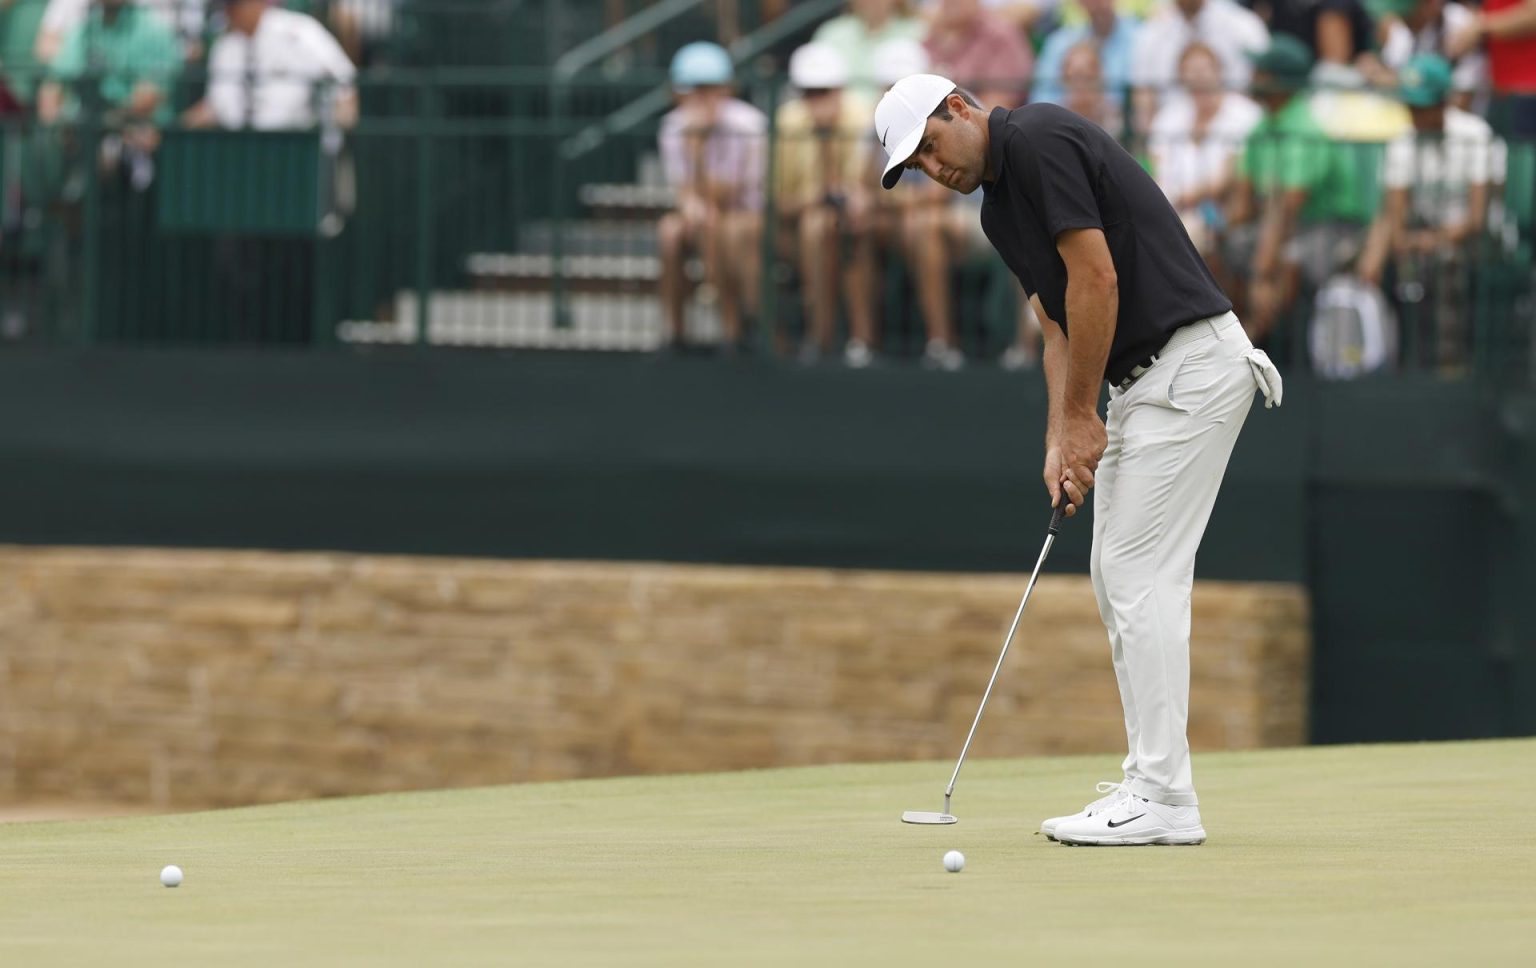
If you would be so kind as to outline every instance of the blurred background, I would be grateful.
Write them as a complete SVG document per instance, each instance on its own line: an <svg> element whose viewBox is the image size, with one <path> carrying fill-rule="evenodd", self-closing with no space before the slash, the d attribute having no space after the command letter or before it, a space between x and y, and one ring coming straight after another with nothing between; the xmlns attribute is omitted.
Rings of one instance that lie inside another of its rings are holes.
<svg viewBox="0 0 1536 968"><path fill-rule="evenodd" d="M1249 418L1197 569L1193 741L1200 748L1526 735L1536 732L1536 634L1524 608L1536 583L1536 307L1536 0L1039 0L666 0L654 4L531 0L0 0L0 675L0 800L188 806L479 782L953 755L1049 517L1038 475L1045 409L1036 320L978 228L979 202L910 177L883 193L872 104L906 73L943 72L993 107L1052 100L1112 132L1164 188L1251 333L1286 373L1285 408ZM1069 523L981 745L982 755L1113 751L1123 740L1106 651L1086 577L1090 520Z"/></svg>

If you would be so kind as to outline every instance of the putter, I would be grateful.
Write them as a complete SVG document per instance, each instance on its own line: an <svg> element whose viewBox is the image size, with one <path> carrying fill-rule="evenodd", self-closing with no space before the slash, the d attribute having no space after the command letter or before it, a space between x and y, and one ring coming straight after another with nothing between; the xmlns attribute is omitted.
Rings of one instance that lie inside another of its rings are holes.
<svg viewBox="0 0 1536 968"><path fill-rule="evenodd" d="M1053 513L1043 548L1025 591L1008 633L975 717L944 795L944 808L942 812L906 811L900 816L903 822L911 824L938 825L955 824L958 818L950 813L950 803L957 779L994 685L1042 567L1049 553L1065 514L1067 503L1063 493L1060 504Z"/></svg>

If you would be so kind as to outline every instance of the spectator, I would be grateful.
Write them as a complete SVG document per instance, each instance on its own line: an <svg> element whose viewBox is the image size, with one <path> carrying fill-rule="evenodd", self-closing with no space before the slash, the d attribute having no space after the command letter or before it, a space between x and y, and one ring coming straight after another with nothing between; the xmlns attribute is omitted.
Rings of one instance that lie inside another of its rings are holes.
<svg viewBox="0 0 1536 968"><path fill-rule="evenodd" d="M251 128L263 131L315 128L325 117L348 129L358 119L358 95L351 84L357 72L336 39L316 18L268 5L266 0L223 0L229 28L214 43L207 56L207 94L182 116L189 128Z"/></svg>
<svg viewBox="0 0 1536 968"><path fill-rule="evenodd" d="M1472 242L1485 228L1490 186L1503 178L1503 151L1486 120L1447 104L1454 81L1451 65L1437 54L1418 54L1401 70L1399 96L1412 113L1413 129L1387 146L1383 177L1386 198L1375 220L1357 270L1364 282L1379 284L1389 257L1402 267L1399 277L1413 277L1424 289L1434 323L1439 329L1440 364L1452 365L1463 360L1467 333L1465 310L1471 295L1466 286L1467 273L1475 258Z"/></svg>
<svg viewBox="0 0 1536 968"><path fill-rule="evenodd" d="M66 37L86 19L92 0L48 0L36 38L34 50L39 64L49 64L56 56ZM139 0L140 5L147 8L175 33L186 39L189 46L199 44L206 20L208 0Z"/></svg>
<svg viewBox="0 0 1536 968"><path fill-rule="evenodd" d="M353 86L356 70L336 39L317 21L308 15L270 6L265 0L223 0L229 29L214 41L209 54L209 84L205 97L186 111L182 120L190 127L271 130L314 128L328 117L341 127L351 127L357 119L357 95Z"/></svg>
<svg viewBox="0 0 1536 968"><path fill-rule="evenodd" d="M1272 35L1283 34L1296 38L1308 47L1316 65L1329 65L1333 67L1357 67L1368 75L1375 69L1375 31L1373 21L1361 0L1254 0L1252 8L1264 22Z"/></svg>
<svg viewBox="0 0 1536 968"><path fill-rule="evenodd" d="M808 363L831 351L836 323L840 275L847 300L851 337L845 349L845 360L855 368L870 364L874 342L874 254L868 245L854 244L854 263L841 272L841 236L869 231L871 194L866 188L871 155L868 133L872 107L845 90L848 69L836 49L812 42L794 51L789 64L790 80L801 95L780 105L776 116L775 203L780 223L780 253L793 254L798 264L807 328L801 359Z"/></svg>
<svg viewBox="0 0 1536 968"><path fill-rule="evenodd" d="M1214 256L1214 245L1220 226L1219 208L1230 193L1238 150L1263 115L1262 109L1245 95L1222 88L1221 62L1210 46L1195 41L1186 48L1179 60L1180 85L1185 96L1171 99L1158 112L1151 125L1148 145L1153 175L1179 213L1192 240L1210 262Z"/></svg>
<svg viewBox="0 0 1536 968"><path fill-rule="evenodd" d="M1248 266L1249 291L1246 323L1253 338L1262 339L1269 334L1281 313L1294 301L1303 280L1316 287L1349 263L1358 252L1374 203L1360 184L1360 165L1352 146L1332 144L1313 115L1305 89L1314 62L1306 45L1287 35L1278 35L1254 62L1254 95L1267 113L1250 134L1239 159L1230 223L1240 229L1229 234L1230 264Z"/></svg>
<svg viewBox="0 0 1536 968"><path fill-rule="evenodd" d="M1095 123L1117 137L1123 135L1123 111L1114 98L1107 92L1098 47L1090 42L1084 42L1068 51L1062 63L1062 78L1065 90L1063 106Z"/></svg>
<svg viewBox="0 0 1536 968"><path fill-rule="evenodd" d="M941 0L924 44L928 52L933 70L974 91L982 101L1014 108L1025 101L1033 65L1033 51L1018 30L982 5L980 0Z"/></svg>
<svg viewBox="0 0 1536 968"><path fill-rule="evenodd" d="M1132 57L1131 82L1134 88L1133 118L1137 132L1145 132L1161 100L1161 95L1176 84L1179 57L1190 42L1199 41L1210 47L1222 61L1224 86L1234 90L1246 90L1252 71L1250 57L1264 50L1269 42L1269 33L1259 16L1230 0L1174 0L1144 23L1138 32Z"/></svg>
<svg viewBox="0 0 1536 968"><path fill-rule="evenodd" d="M813 41L835 47L849 68L849 88L856 96L872 101L884 92L875 81L874 52L882 43L904 39L921 41L926 30L921 20L912 17L904 0L850 0L847 14L832 19L821 25L814 34Z"/></svg>
<svg viewBox="0 0 1536 968"><path fill-rule="evenodd" d="M49 78L38 91L37 112L41 123L74 122L83 111L98 112L108 131L101 144L103 168L122 164L136 189L146 189L154 174L150 157L159 144L159 125L169 118L168 92L181 66L181 49L169 27L150 10L142 9L129 0L98 0L86 19L67 34L49 70Z"/></svg>
<svg viewBox="0 0 1536 968"><path fill-rule="evenodd" d="M1470 52L1480 43L1486 45L1492 90L1498 102L1493 106L1498 127L1507 138L1536 139L1536 0L1484 0L1481 12L1455 35L1448 46L1447 54L1454 58Z"/></svg>
<svg viewBox="0 0 1536 968"><path fill-rule="evenodd" d="M378 57L379 51L395 29L399 8L405 0L333 0L329 12L329 24L352 62L360 66L371 65Z"/></svg>
<svg viewBox="0 0 1536 968"><path fill-rule="evenodd" d="M23 105L31 105L37 88L45 78L42 66L37 62L34 52L37 38L48 0L12 0L12 2L0 2L0 65L4 70L3 89L0 93L0 114L18 113Z"/></svg>
<svg viewBox="0 0 1536 968"><path fill-rule="evenodd" d="M930 180L905 179L890 191L873 192L870 224L865 232L855 236L855 245L865 250L878 275L877 254L901 259L910 267L928 342L924 365L953 369L963 366L963 357L954 348L950 322L948 262L940 262L936 268L930 264L937 248L941 257L947 252L948 240L932 244L945 220L947 192ZM904 77L931 69L926 47L914 40L896 40L881 45L874 58L876 84L883 90ZM883 170L884 153L871 150L866 177L871 184L877 183ZM880 290L877 284L875 292L877 306Z"/></svg>
<svg viewBox="0 0 1536 968"><path fill-rule="evenodd" d="M1046 38L1037 62L1032 100L1063 104L1066 96L1062 86L1062 64L1068 50L1084 43L1091 43L1097 48L1104 82L1111 96L1123 103L1129 82L1133 50L1139 23L1134 17L1117 13L1114 0L1080 0L1087 19L1085 23L1059 27Z"/></svg>
<svg viewBox="0 0 1536 968"><path fill-rule="evenodd" d="M733 67L725 49L711 42L695 42L680 48L670 64L670 77L678 105L661 120L659 146L666 179L677 193L677 209L661 218L658 228L661 261L660 294L667 333L666 349L682 349L684 339L685 259L693 251L703 258L705 278L718 295L725 350L732 353L742 345L744 314L757 306L761 256L759 252L767 120L760 110L730 95Z"/></svg>
<svg viewBox="0 0 1536 968"><path fill-rule="evenodd" d="M1431 53L1440 55L1453 63L1452 89L1454 105L1464 110L1469 107L1474 93L1484 84L1487 62L1480 51L1472 51L1457 59L1449 54L1452 39L1472 24L1477 16L1463 4L1443 0L1376 0L1382 15L1378 25L1378 35L1381 41L1380 58L1393 77L1385 79L1396 85L1395 73L1401 70L1415 55Z"/></svg>

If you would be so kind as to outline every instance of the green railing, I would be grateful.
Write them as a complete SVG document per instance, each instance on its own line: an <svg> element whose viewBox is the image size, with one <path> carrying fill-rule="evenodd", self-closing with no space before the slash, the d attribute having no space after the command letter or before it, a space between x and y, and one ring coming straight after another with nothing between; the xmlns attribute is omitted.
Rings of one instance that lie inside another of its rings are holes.
<svg viewBox="0 0 1536 968"><path fill-rule="evenodd" d="M48 129L24 118L0 125L0 340L69 342L371 342L637 350L654 349L664 333L656 223L672 202L656 161L656 122L606 133L601 149L565 151L588 123L576 113L553 118L539 109L543 74L494 76L478 70L399 70L363 82L364 118L354 130L270 133L165 129L147 168L116 149L120 133L98 117ZM1391 367L1525 381L1531 374L1531 280L1536 144L1510 146L1505 184L1494 189L1488 225L1450 261L1433 254L1391 259L1381 281L1399 318ZM959 348L973 362L999 359L1014 343L1020 316L1018 287L982 243L975 239L945 270ZM776 215L759 222L760 287L748 314L750 346L760 352L793 355L807 334L806 268L793 228ZM898 224L882 227L872 288L879 350L891 361L920 357L928 339L931 301ZM1304 283L1270 336L1271 349L1292 367L1305 367L1318 278ZM657 78L641 74L620 86L594 79L571 82L571 102L590 104L593 117L650 89ZM686 313L694 343L711 347L719 339L719 294L694 285ZM785 145L769 142L764 210L778 212L776 163ZM1334 146L1354 156L1368 181L1379 163L1380 145ZM772 114L780 88L777 82L747 86L743 94ZM1241 297L1245 276L1240 257L1217 245L1231 272L1228 288ZM853 263L859 239L846 222L835 245L845 267ZM836 345L849 333L851 307L839 276ZM685 265L691 283L701 282L705 263L695 255Z"/></svg>

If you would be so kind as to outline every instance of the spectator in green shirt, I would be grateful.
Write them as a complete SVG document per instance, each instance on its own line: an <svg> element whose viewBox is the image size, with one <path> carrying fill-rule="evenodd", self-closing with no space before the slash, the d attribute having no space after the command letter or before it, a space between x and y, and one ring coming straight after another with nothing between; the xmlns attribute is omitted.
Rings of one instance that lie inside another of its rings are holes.
<svg viewBox="0 0 1536 968"><path fill-rule="evenodd" d="M1361 146L1334 144L1314 118L1305 87L1314 60L1307 46L1289 35L1276 34L1269 47L1255 58L1252 94L1267 113L1247 137L1237 163L1234 196L1228 210L1227 257L1240 273L1246 266L1248 286L1245 322L1255 342L1267 336L1281 313L1295 300L1303 274L1309 283L1319 285L1337 270L1342 253L1356 254L1375 207L1360 174L1366 156L1356 157Z"/></svg>
<svg viewBox="0 0 1536 968"><path fill-rule="evenodd" d="M49 0L0 0L0 65L4 70L4 84L15 97L24 104L30 103L41 76L41 66L33 56L33 47Z"/></svg>
<svg viewBox="0 0 1536 968"><path fill-rule="evenodd" d="M105 112L107 125L118 123L162 124L170 116L169 89L182 65L182 48L172 28L152 12L141 8L131 0L96 0L88 18L65 37L62 47L50 66L48 79L38 92L38 115L43 124L75 120L87 106Z"/></svg>
<svg viewBox="0 0 1536 968"><path fill-rule="evenodd" d="M847 13L824 22L815 32L813 40L836 50L849 68L848 89L856 96L873 103L885 90L876 82L874 53L882 44L895 40L922 41L927 30L922 21L913 16L905 0L850 0Z"/></svg>

